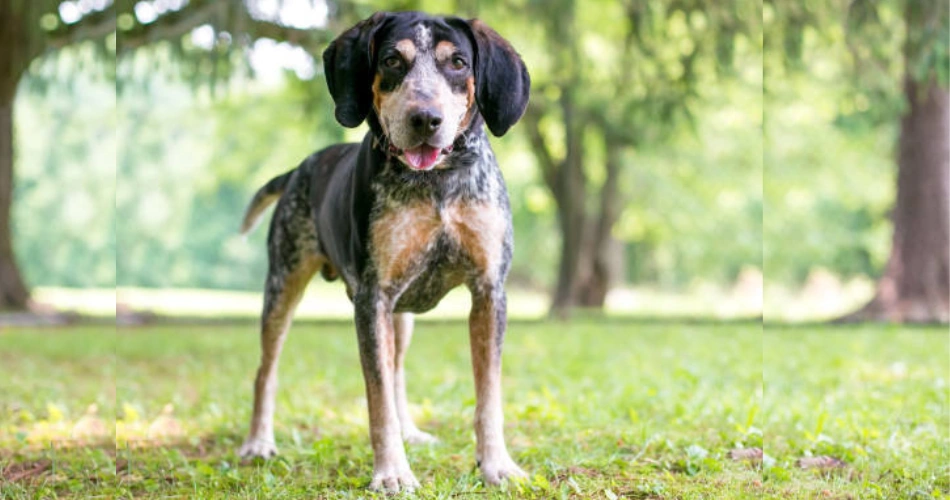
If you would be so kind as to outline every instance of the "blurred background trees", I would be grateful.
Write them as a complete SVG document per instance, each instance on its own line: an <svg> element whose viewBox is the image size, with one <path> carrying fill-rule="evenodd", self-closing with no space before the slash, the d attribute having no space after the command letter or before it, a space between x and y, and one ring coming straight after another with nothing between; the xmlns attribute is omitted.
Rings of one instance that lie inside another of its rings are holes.
<svg viewBox="0 0 950 500"><path fill-rule="evenodd" d="M761 39L761 13L756 1L719 2L696 1L659 3L639 2L565 2L530 2L526 13L543 27L539 37L548 57L537 60L532 101L525 120L526 133L543 180L554 198L561 237L560 258L552 308L561 311L577 306L602 308L609 288L621 277L623 247L614 235L614 228L632 194L622 187L628 171L636 168L636 151L666 144L679 128L690 128L709 94L704 91L717 85L747 85L751 88L762 86L758 75L740 72L761 66L761 53L757 48ZM742 180L743 172L738 171L734 181ZM552 151L553 140L562 144Z"/></svg>
<svg viewBox="0 0 950 500"><path fill-rule="evenodd" d="M902 212L894 160L905 141L899 123L913 102L946 122L946 112L900 88L904 73L946 99L946 11L935 2L825 0L821 2L572 0L337 2L301 0L129 0L112 11L117 32L116 80L76 77L66 85L38 70L21 79L16 119L18 148L12 241L28 284L79 287L170 287L259 290L266 263L262 230L245 243L235 232L246 201L262 182L292 167L313 150L341 140L358 140L363 130L346 130L334 122L318 55L335 34L377 10L415 9L481 18L511 41L527 61L534 83L531 104L522 123L494 144L511 191L517 245L510 286L551 291L553 311L602 307L611 290L647 286L667 291L708 287L727 292L764 273L768 290L797 289L823 273L842 281L897 275L915 276L932 299L949 295L932 276L948 276L930 260L914 257L898 267L892 255L909 255L901 242L948 241L936 228L941 212L925 205L907 219L936 221L922 229L915 223L892 233L891 224ZM93 13L94 1L33 2L57 22L28 21L32 47L54 47L52 33L77 24L64 22L73 7ZM97 177L103 151L113 153L116 193L113 211L98 206L84 180ZM97 135L92 143L76 130L111 130L113 138ZM901 289L900 278L884 278L877 290ZM75 64L74 75L97 74L92 64ZM83 60L80 51L62 51L61 61ZM889 319L915 319L912 314L888 315ZM930 190L948 183L926 182Z"/></svg>
<svg viewBox="0 0 950 500"><path fill-rule="evenodd" d="M872 300L848 319L924 322L950 321L950 95L947 90L950 83L950 5L943 0L905 2L887 6L867 1L852 3L848 12L853 32L850 43L856 53L858 62L875 68L882 65L881 53L861 53L861 48L874 43L872 36L889 27L881 11L888 7L897 12L905 34L900 53L905 64L900 78L903 106L896 153L898 170L896 202L892 211L893 232L891 253Z"/></svg>
<svg viewBox="0 0 950 500"><path fill-rule="evenodd" d="M837 129L856 137L877 129L887 130L885 141L889 170L896 163L896 182L891 180L890 188L897 198L880 208L890 212L874 214L878 220L891 222L888 257L876 285L873 297L864 307L842 319L924 322L950 321L950 137L950 111L947 88L950 83L950 6L942 0L880 1L857 0L849 2L798 3L768 2L766 20L773 37L766 37L767 52L772 52L778 64L767 66L766 90L783 89L782 77L807 75L813 82L841 76L847 82L836 91L842 99L833 118ZM822 150L816 159L822 169L836 169L858 180L864 168L860 163L828 164ZM866 189L862 183L851 183L853 190ZM827 57L829 47L840 62ZM773 179L767 170L767 182Z"/></svg>
<svg viewBox="0 0 950 500"><path fill-rule="evenodd" d="M92 71L110 67L110 53L114 53L115 13L110 7L112 1L100 0L72 2L63 10L63 2L45 0L5 0L0 3L0 309L23 309L28 305L29 293L19 268L12 241L11 214L14 191L14 104L23 75L34 65L34 83L62 75L63 66L73 66L89 56L78 52L71 53L69 62L54 61L53 76L48 65L44 68L40 59L55 59L57 50L90 42L97 52L98 68L86 68ZM42 223L42 219L29 212L29 207L22 207L29 217L35 217L34 223Z"/></svg>

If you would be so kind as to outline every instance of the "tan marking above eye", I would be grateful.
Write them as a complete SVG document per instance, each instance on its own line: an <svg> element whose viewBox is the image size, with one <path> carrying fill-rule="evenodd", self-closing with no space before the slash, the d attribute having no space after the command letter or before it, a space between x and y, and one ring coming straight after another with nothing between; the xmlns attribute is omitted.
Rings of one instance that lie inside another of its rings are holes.
<svg viewBox="0 0 950 500"><path fill-rule="evenodd" d="M440 41L436 46L435 51L435 55L437 60L441 62L450 59L456 51L456 46L452 42L446 41Z"/></svg>
<svg viewBox="0 0 950 500"><path fill-rule="evenodd" d="M415 45L413 41L409 39L402 39L397 42L395 46L396 50L402 55L407 62L411 63L415 59L417 50Z"/></svg>

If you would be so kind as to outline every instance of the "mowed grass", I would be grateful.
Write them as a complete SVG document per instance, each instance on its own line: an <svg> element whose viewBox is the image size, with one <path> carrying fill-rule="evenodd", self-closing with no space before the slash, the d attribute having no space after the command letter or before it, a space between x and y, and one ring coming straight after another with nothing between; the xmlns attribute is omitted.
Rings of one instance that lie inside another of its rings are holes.
<svg viewBox="0 0 950 500"><path fill-rule="evenodd" d="M769 328L763 338L763 427L766 455L764 482L781 485L803 498L947 498L950 487L950 334L946 327L918 328L878 327ZM792 457L829 456L844 460L849 467L823 471L803 471L796 468Z"/></svg>
<svg viewBox="0 0 950 500"><path fill-rule="evenodd" d="M419 321L407 364L410 398L418 425L442 439L438 445L408 448L410 464L423 485L417 497L636 498L942 498L950 488L948 381L950 342L945 328L899 330L891 327L762 329L758 324L655 323L587 319L568 323L512 322L504 353L506 435L512 455L532 477L503 491L484 487L475 468L472 418L475 404L465 323ZM0 484L0 497L359 498L371 496L365 489L372 471L363 383L351 323L298 323L291 332L281 361L276 423L280 458L243 464L234 453L247 430L251 401L251 384L260 350L255 325L173 326L121 329L19 330L0 333L0 458L6 481ZM836 469L801 469L795 461L809 455L830 455L848 464ZM765 448L762 463L729 459L730 449ZM94 434L87 431L89 421L103 424Z"/></svg>

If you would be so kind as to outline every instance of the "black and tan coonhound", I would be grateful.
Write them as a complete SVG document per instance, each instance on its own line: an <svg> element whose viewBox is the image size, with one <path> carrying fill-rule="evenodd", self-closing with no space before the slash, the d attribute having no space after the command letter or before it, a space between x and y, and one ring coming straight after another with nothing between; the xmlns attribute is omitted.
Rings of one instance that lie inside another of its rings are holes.
<svg viewBox="0 0 950 500"><path fill-rule="evenodd" d="M262 356L254 387L254 405L249 436L239 451L245 457L276 455L273 427L278 358L295 309L308 283L318 270L328 281L340 276L355 307L355 322L367 395L374 466L370 489L393 491L410 490L418 485L407 461L403 443L427 443L436 439L415 427L408 410L403 362L413 329L413 314L432 310L448 291L464 283L471 292L470 341L477 400L475 415L476 459L486 483L497 484L508 478L525 476L507 452L503 431L501 380L501 353L506 324L506 296L504 285L511 261L513 245L511 214L505 183L482 125L499 137L520 119L528 102L530 80L525 65L510 44L482 22L410 12L376 14L343 33L323 52L324 67L338 122L352 128L367 120L370 129L360 144L336 144L311 155L295 169L270 181L257 192L247 211L241 231L248 232L268 205L277 201L268 236L269 263L261 325Z"/></svg>

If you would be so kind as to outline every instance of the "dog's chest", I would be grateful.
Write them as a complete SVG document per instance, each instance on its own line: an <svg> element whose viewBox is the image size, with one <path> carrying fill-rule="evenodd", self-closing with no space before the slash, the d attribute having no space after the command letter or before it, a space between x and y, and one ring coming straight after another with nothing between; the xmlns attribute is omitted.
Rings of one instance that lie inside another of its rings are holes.
<svg viewBox="0 0 950 500"><path fill-rule="evenodd" d="M414 201L387 205L370 226L371 255L380 289L398 296L397 310L421 312L432 308L450 290L470 278L494 278L501 268L506 234L510 223L506 213L495 204L479 201L458 201L439 206L431 202Z"/></svg>

